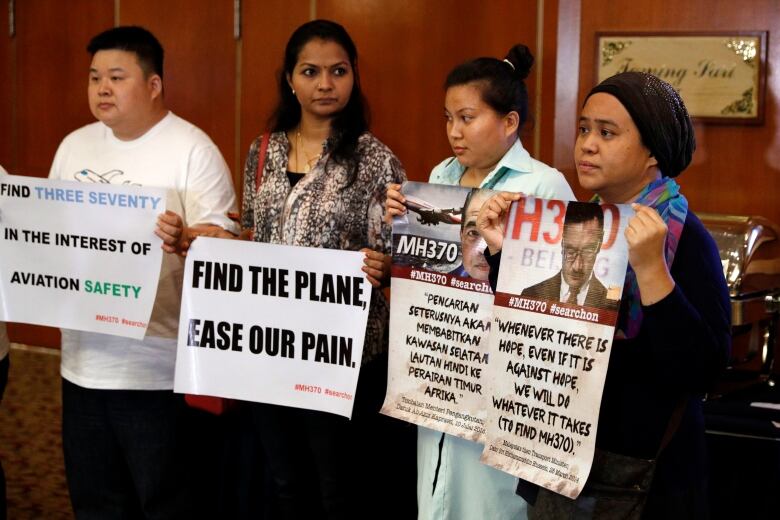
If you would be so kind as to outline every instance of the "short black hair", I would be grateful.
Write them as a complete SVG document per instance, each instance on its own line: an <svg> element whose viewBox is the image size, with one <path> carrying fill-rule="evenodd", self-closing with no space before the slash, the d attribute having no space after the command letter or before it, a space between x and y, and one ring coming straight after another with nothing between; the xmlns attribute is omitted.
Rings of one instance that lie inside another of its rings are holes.
<svg viewBox="0 0 780 520"><path fill-rule="evenodd" d="M529 118L529 105L527 88L524 81L527 77L534 62L534 58L528 47L522 44L517 44L510 49L503 60L490 57L477 58L461 64L454 68L448 75L445 82L445 90L451 87L475 83L480 90L482 101L503 116L515 110L519 116L518 137L523 126Z"/></svg>
<svg viewBox="0 0 780 520"><path fill-rule="evenodd" d="M600 204L593 202L588 202L570 201L566 208L564 223L564 228L570 224L582 223L597 219L602 236L603 235L604 219L603 209Z"/></svg>
<svg viewBox="0 0 780 520"><path fill-rule="evenodd" d="M139 65L147 77L151 74L157 74L162 80L163 76L163 69L164 51L162 46L155 36L145 28L138 26L119 26L105 31L92 38L87 47L88 53L93 57L100 50L120 50L130 52L136 55Z"/></svg>

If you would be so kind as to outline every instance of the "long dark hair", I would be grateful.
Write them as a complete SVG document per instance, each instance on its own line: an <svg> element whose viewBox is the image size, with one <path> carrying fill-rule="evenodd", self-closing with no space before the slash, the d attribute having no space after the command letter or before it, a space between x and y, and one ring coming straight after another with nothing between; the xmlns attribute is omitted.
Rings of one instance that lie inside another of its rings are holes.
<svg viewBox="0 0 780 520"><path fill-rule="evenodd" d="M482 100L494 110L503 116L514 110L519 114L518 137L523 126L529 118L528 93L524 80L528 75L534 62L534 58L528 47L522 44L517 44L509 50L504 60L488 57L477 58L459 65L452 70L448 75L445 82L445 89L456 86L474 83L481 91Z"/></svg>
<svg viewBox="0 0 780 520"><path fill-rule="evenodd" d="M353 41L342 25L328 20L315 20L303 24L294 31L285 48L283 67L279 75L279 101L269 121L269 127L275 132L282 131L286 132L296 127L301 120L301 106L287 82L287 76L292 74L302 48L313 39L335 42L343 48L348 55L354 78L353 88L346 106L335 117L332 122L331 141L332 149L330 155L336 162L346 165L350 171L355 169L350 167L354 162L358 137L369 128L368 109L360 87L357 50Z"/></svg>

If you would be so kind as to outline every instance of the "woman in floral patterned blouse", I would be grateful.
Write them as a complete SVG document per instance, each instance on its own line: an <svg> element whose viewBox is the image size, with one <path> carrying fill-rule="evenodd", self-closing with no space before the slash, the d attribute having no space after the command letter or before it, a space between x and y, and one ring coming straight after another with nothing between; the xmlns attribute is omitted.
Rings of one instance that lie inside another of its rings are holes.
<svg viewBox="0 0 780 520"><path fill-rule="evenodd" d="M242 223L256 241L302 246L364 251L364 269L373 287L360 377L352 422L331 414L263 404L252 405L255 428L264 447L274 484L277 511L273 518L357 517L374 494L387 488L378 480L392 474L398 458L384 448L377 453L384 437L397 445L397 428L405 428L413 444L414 430L377 415L385 392L388 308L379 280L388 280L391 228L383 221L386 185L405 181L405 172L394 154L369 132L357 68L357 49L344 28L333 22L318 19L298 27L287 44L279 88L279 103L270 122L271 133L259 136L251 146L245 167ZM263 139L269 139L261 180L255 179ZM319 500L310 496L311 489L319 487ZM413 479L413 460L409 463L409 480ZM367 464L371 464L372 476L366 479ZM413 449L407 441L406 451L413 453Z"/></svg>

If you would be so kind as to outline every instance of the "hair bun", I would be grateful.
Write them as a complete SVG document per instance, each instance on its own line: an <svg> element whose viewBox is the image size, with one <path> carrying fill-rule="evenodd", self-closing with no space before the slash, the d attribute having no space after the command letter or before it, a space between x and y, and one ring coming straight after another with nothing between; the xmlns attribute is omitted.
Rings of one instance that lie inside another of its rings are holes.
<svg viewBox="0 0 780 520"><path fill-rule="evenodd" d="M534 63L534 57L528 47L522 44L515 44L508 52L505 59L511 62L514 67L515 74L519 77L520 80L524 80L529 75L530 70Z"/></svg>

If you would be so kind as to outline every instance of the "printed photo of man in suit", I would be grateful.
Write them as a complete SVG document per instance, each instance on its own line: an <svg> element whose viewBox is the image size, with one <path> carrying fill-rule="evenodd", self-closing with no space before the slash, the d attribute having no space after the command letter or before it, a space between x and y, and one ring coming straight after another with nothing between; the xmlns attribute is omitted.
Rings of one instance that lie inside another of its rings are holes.
<svg viewBox="0 0 780 520"><path fill-rule="evenodd" d="M616 310L618 301L614 299L607 299L607 290L593 273L593 268L603 241L604 229L604 217L602 208L598 204L572 201L568 203L565 215L562 242L562 268L556 275L535 285L525 288L520 295L545 300L598 308Z"/></svg>

